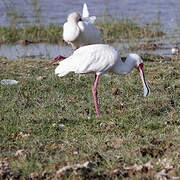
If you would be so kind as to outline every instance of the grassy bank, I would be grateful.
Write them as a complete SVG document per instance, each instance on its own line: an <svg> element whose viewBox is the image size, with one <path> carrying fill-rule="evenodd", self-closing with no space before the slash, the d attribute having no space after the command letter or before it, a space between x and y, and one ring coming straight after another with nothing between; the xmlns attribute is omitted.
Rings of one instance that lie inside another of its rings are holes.
<svg viewBox="0 0 180 180"><path fill-rule="evenodd" d="M179 145L180 147L180 104L179 100L180 90L180 62L178 57L166 58L146 54L141 56L145 59L145 69L146 78L151 89L151 95L145 99L143 96L143 88L137 71L125 76L119 76L110 74L110 78L102 76L98 87L98 91L100 111L100 117L96 118L91 90L94 77L90 75L81 76L70 74L64 78L59 78L54 75L54 70L55 66L49 66L49 61L35 59L31 59L15 61L0 59L0 79L16 79L20 83L10 86L0 85L0 99L1 103L0 110L0 178L4 178L11 177L15 179L25 178L50 179L54 178L73 179L121 179L125 178L134 179L153 179L156 177L161 177L163 172L169 178L180 176L180 164L179 160L180 152ZM88 165L84 162L91 162Z"/></svg>
<svg viewBox="0 0 180 180"><path fill-rule="evenodd" d="M105 43L120 42L130 39L140 39L146 37L157 37L162 36L165 34L159 29L161 28L151 28L156 26L152 25L153 26L147 26L147 25L143 27L136 24L129 20L113 20L113 22L103 22L96 24L100 31L103 39ZM62 36L63 29L62 26L58 25L53 25L53 24L46 27L42 26L33 26L21 28L7 27L0 27L0 42L3 43L15 43L20 40L25 40L36 43L37 42L58 43L63 43Z"/></svg>

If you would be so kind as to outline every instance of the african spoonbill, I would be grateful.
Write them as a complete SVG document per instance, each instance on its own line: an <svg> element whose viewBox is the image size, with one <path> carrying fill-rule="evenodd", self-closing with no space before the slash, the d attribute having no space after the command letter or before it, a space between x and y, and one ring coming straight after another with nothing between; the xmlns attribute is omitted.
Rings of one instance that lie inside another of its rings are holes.
<svg viewBox="0 0 180 180"><path fill-rule="evenodd" d="M99 114L98 107L97 92L97 88L99 77L100 75L105 73L108 72L112 72L118 74L127 74L133 70L133 68L137 68L139 72L143 84L144 92L144 96L148 96L150 94L150 90L146 82L145 77L143 70L143 61L139 55L135 54L129 54L124 62L121 60L120 53L116 49L109 45L101 44L95 44L93 45L89 45L81 47L78 49L74 51L74 52L70 57L66 58L60 55L53 59L52 63L57 62L55 61L61 60L55 70L55 74L56 74L60 77L64 76L71 72L77 73L79 74L94 73L95 77L94 86L92 90L93 92L94 101L97 117Z"/></svg>
<svg viewBox="0 0 180 180"><path fill-rule="evenodd" d="M94 24L93 24L96 18L95 16L89 17L89 12L86 3L85 3L83 7L83 13L81 18L81 15L79 13L75 12L72 13L68 15L67 20L68 21L64 23L63 28L63 37L64 41L71 45L73 49L76 49L80 47L81 46L93 44L98 44L102 43L102 42L99 30L98 30Z"/></svg>

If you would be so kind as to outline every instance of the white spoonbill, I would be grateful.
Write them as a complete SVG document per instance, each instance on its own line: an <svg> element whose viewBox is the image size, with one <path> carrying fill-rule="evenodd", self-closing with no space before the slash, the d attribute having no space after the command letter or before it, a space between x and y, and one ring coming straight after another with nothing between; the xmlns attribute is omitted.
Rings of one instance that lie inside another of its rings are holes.
<svg viewBox="0 0 180 180"><path fill-rule="evenodd" d="M96 44L92 45L89 45L81 47L78 49L74 51L74 52L70 57L66 58L60 55L53 59L52 63L62 59L66 59L64 60L59 62L59 64L55 70L55 74L56 74L60 77L64 76L69 73L72 72L81 74L82 73L94 73L95 77L94 86L92 90L93 91L94 101L96 112L97 117L99 113L98 108L97 91L96 89L98 84L99 76L104 73L108 72L112 72L118 74L126 74L132 71L134 69L132 68L137 68L140 74L144 89L144 96L148 96L150 92L146 82L143 70L143 61L139 55L135 54L129 54L124 62L121 59L120 54L116 49L111 46L103 44Z"/></svg>
<svg viewBox="0 0 180 180"><path fill-rule="evenodd" d="M93 23L95 21L95 17L89 17L89 12L86 4L85 3L83 7L83 11L82 18L79 13L75 12L72 13L68 15L67 22L64 23L63 30L63 37L64 41L71 45L73 49L76 49L80 47L81 46L92 44L101 44L102 42L99 30L96 27Z"/></svg>

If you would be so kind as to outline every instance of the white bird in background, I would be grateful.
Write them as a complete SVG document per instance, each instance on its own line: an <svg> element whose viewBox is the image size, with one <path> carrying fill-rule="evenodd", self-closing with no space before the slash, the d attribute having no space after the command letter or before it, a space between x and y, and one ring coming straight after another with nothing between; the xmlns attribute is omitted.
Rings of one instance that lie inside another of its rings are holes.
<svg viewBox="0 0 180 180"><path fill-rule="evenodd" d="M67 21L68 22L64 23L63 30L63 37L64 41L71 45L73 49L76 49L80 47L81 46L92 44L101 44L102 42L99 30L98 30L94 24L93 24L96 18L95 16L89 17L89 12L86 3L85 4L84 2L82 18L79 13L75 12L72 13L68 15Z"/></svg>
<svg viewBox="0 0 180 180"><path fill-rule="evenodd" d="M61 61L55 70L55 74L56 74L60 77L64 76L71 72L82 74L83 73L93 73L95 74L95 78L93 90L94 102L97 116L99 115L98 106L97 94L97 90L96 89L98 84L99 76L107 72L113 72L117 74L126 74L132 71L134 69L132 68L137 68L140 74L144 89L144 96L148 96L150 92L146 82L143 70L143 61L139 55L135 54L129 54L124 62L121 59L120 54L116 49L111 46L103 44L96 44L92 45L89 45L81 47L75 51L74 52L70 57L66 58L60 55L53 59L52 63L62 59L66 59L62 61Z"/></svg>
<svg viewBox="0 0 180 180"><path fill-rule="evenodd" d="M178 55L180 51L180 49L177 47L173 47L171 51L173 55Z"/></svg>

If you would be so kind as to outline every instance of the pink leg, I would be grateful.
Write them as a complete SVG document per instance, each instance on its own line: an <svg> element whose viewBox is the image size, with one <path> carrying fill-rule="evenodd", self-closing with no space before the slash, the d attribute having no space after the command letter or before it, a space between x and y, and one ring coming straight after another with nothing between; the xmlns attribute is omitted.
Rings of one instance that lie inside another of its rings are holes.
<svg viewBox="0 0 180 180"><path fill-rule="evenodd" d="M98 109L98 105L97 92L96 88L97 88L98 83L99 75L95 75L95 77L94 86L92 90L93 92L94 101L96 112L97 117L99 114Z"/></svg>
<svg viewBox="0 0 180 180"><path fill-rule="evenodd" d="M56 57L52 60L51 64L55 63L56 62L66 58L66 57L60 55Z"/></svg>

